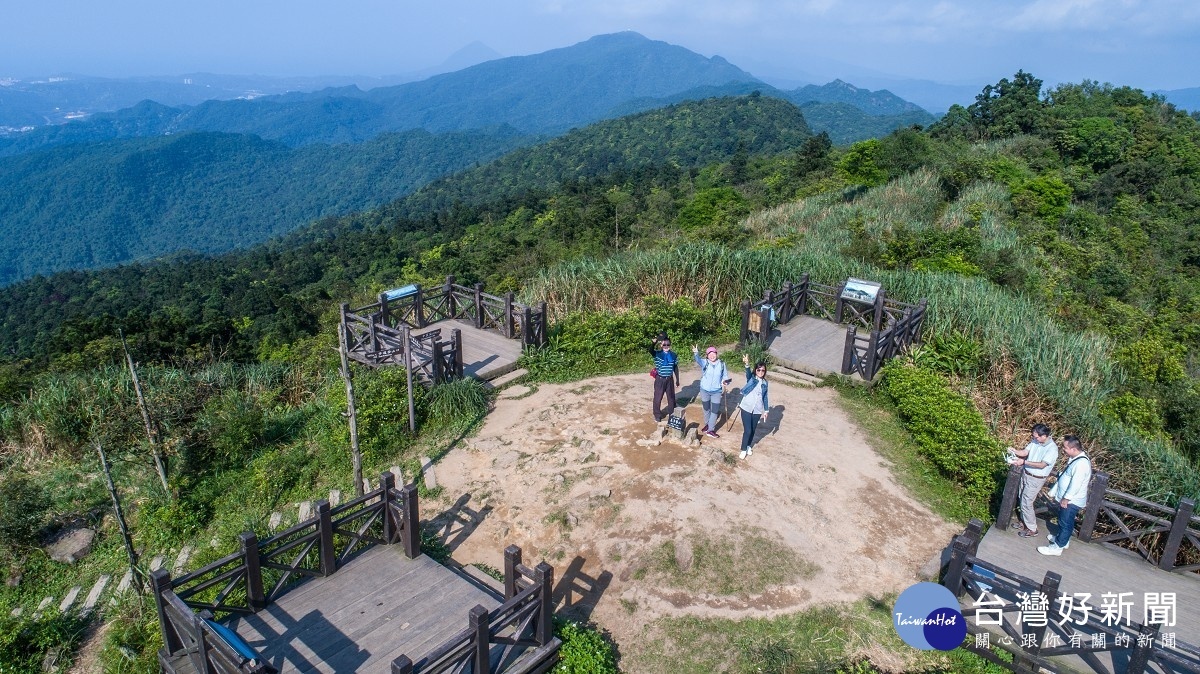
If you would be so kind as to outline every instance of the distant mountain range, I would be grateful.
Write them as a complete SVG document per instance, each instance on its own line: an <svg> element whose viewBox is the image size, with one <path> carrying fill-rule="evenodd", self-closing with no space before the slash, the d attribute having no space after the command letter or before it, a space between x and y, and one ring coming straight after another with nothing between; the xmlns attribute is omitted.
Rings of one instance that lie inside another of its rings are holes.
<svg viewBox="0 0 1200 674"><path fill-rule="evenodd" d="M178 85L162 98L73 122L0 137L0 154L15 154L53 145L183 132L190 130L253 134L295 146L316 142L362 142L382 132L421 128L434 132L487 128L505 124L529 134L557 134L578 126L672 102L731 93L729 86L744 85L796 102L845 102L870 115L914 114L921 108L884 91L872 92L838 81L819 87L810 85L788 93L777 90L719 57L707 58L686 49L629 32L599 36L572 46L533 55L496 59L420 81L365 90L352 86L234 100L210 100L192 105L171 103L185 95L196 96L196 88L181 93ZM206 85L229 93L239 83L233 79ZM475 58L485 57L486 47L471 52Z"/></svg>
<svg viewBox="0 0 1200 674"><path fill-rule="evenodd" d="M506 151L598 122L691 100L755 93L803 106L790 112L800 133L827 131L839 144L886 133L899 126L930 123L933 115L885 91L873 92L840 82L781 92L726 61L631 33L617 33L535 55L495 59L420 81L366 90L353 86L178 106L149 101L81 120L0 136L0 284L60 269L105 266L186 249L213 253L245 246L302 226L318 217L345 213L397 199L435 179L491 159ZM486 57L484 47L465 58Z"/></svg>

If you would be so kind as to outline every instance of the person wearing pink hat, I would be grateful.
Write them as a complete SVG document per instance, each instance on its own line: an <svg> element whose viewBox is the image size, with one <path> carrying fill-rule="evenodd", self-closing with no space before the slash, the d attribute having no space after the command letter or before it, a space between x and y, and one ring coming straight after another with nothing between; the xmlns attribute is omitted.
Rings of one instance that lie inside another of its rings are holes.
<svg viewBox="0 0 1200 674"><path fill-rule="evenodd" d="M715 346L710 346L706 349L705 358L700 357L698 346L693 345L692 349L694 358L702 372L699 395L704 415L704 424L700 432L715 439L719 437L716 432L724 389L732 380L723 361L718 358L718 351Z"/></svg>

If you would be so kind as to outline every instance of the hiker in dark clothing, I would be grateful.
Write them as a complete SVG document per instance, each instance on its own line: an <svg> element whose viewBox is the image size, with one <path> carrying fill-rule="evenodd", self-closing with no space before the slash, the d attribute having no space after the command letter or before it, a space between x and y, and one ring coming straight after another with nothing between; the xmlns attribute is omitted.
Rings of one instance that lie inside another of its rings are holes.
<svg viewBox="0 0 1200 674"><path fill-rule="evenodd" d="M676 404L676 390L680 385L678 363L678 357L671 349L671 341L663 332L655 340L651 350L654 361L654 388L652 414L657 424L674 411ZM660 406L665 395L667 404L665 412Z"/></svg>

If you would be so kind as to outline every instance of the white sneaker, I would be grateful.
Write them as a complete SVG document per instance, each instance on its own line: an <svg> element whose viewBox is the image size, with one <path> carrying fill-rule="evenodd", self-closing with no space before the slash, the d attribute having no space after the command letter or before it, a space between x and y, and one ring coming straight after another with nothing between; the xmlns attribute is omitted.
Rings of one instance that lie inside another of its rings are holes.
<svg viewBox="0 0 1200 674"><path fill-rule="evenodd" d="M747 456L752 456L753 454L753 449L751 448L747 448L746 451Z"/></svg>
<svg viewBox="0 0 1200 674"><path fill-rule="evenodd" d="M1052 556L1060 556L1064 550L1053 543L1046 546L1041 546L1037 548L1038 552L1043 555Z"/></svg>
<svg viewBox="0 0 1200 674"><path fill-rule="evenodd" d="M739 459L743 459L744 461L748 455L748 450L743 449L740 453L739 455Z"/></svg>
<svg viewBox="0 0 1200 674"><path fill-rule="evenodd" d="M1052 534L1048 534L1047 539L1052 545L1056 545L1055 540L1055 536ZM1062 549L1065 550L1069 548L1069 540L1066 545L1062 546Z"/></svg>

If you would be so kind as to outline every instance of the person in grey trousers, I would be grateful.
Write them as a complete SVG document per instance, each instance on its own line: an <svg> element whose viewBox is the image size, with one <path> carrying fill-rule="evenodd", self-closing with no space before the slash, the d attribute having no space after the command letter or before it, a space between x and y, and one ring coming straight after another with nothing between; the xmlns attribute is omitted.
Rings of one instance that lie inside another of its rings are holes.
<svg viewBox="0 0 1200 674"><path fill-rule="evenodd" d="M1017 534L1023 538L1035 538L1038 534L1038 528L1034 505L1036 499L1053 470L1058 457L1059 450L1057 445L1051 438L1051 429L1044 424L1038 423L1031 428L1031 441L1022 449L1013 451L1017 457L1015 464L1023 469L1020 488L1019 512L1023 527Z"/></svg>
<svg viewBox="0 0 1200 674"><path fill-rule="evenodd" d="M715 346L710 346L706 349L705 358L700 358L698 346L693 345L692 349L694 360L701 369L700 390L699 394L704 416L704 425L699 431L709 437L718 438L716 431L722 402L724 387L733 381L724 362L718 358L718 351Z"/></svg>

